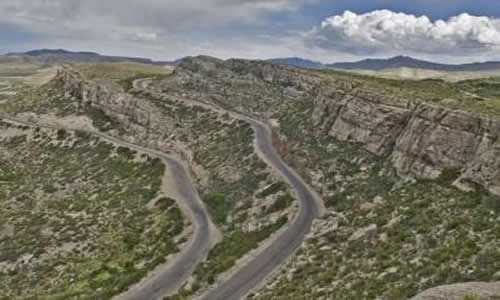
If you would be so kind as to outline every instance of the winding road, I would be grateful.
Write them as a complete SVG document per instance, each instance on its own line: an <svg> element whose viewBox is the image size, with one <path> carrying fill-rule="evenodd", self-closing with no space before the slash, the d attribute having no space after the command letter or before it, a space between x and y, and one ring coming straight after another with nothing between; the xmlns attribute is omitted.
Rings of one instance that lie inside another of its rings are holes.
<svg viewBox="0 0 500 300"><path fill-rule="evenodd" d="M255 134L255 147L260 158L273 168L278 171L282 178L288 182L295 191L300 205L299 213L284 232L279 235L270 245L258 254L249 262L238 270L231 278L199 298L205 300L234 300L241 299L258 286L275 270L281 265L295 252L311 229L313 220L322 214L324 210L323 203L317 194L301 179L299 175L286 164L280 157L273 145L271 131L266 124L254 118L204 103L185 99L180 99L185 102L221 113L226 113L238 119L248 122L252 127ZM147 91L149 77L134 81L134 88Z"/></svg>
<svg viewBox="0 0 500 300"><path fill-rule="evenodd" d="M99 132L79 129L109 142L148 154L161 159L168 165L167 170L172 176L175 186L176 199L179 206L195 225L195 231L188 243L182 250L164 265L160 266L149 276L123 293L115 297L116 300L132 300L161 299L165 296L177 292L181 285L186 282L200 262L205 259L209 251L220 238L220 234L217 230L193 185L190 177L183 164L178 160L162 152L135 144ZM62 129L73 130L77 129L60 126L54 126L27 121L0 115L0 119L23 125L41 127L52 129Z"/></svg>
<svg viewBox="0 0 500 300"><path fill-rule="evenodd" d="M184 167L179 161L168 157L162 157L168 164L171 174L175 175L174 179L177 189L177 193L182 202L181 207L187 204L191 218L195 221L196 227L194 236L189 243L180 254L175 257L168 264L164 270L159 272L144 282L130 289L124 293L114 298L118 300L160 299L165 296L176 292L194 271L197 265L207 256L209 251L215 243L216 230L214 224L209 220L208 214L191 182L191 180Z"/></svg>
<svg viewBox="0 0 500 300"><path fill-rule="evenodd" d="M273 145L269 127L258 120L232 112L227 112L251 124L255 134L255 140L256 148L260 157L269 165L279 172L283 179L285 179L293 188L299 201L300 207L299 213L286 230L282 233L266 248L243 267L227 281L221 284L200 299L213 300L218 300L220 299L231 300L241 299L266 279L269 275L289 258L300 245L310 231L312 226L313 220L319 216L323 211L322 202L313 190L285 163L281 159Z"/></svg>
<svg viewBox="0 0 500 300"><path fill-rule="evenodd" d="M185 102L221 113L227 113L234 117L245 121L252 125L255 135L254 143L256 151L260 158L279 173L293 188L299 201L299 212L286 229L275 238L272 242L245 265L239 268L232 277L200 297L204 300L236 300L244 297L268 278L270 274L286 261L301 244L311 229L313 220L319 216L323 211L322 201L310 187L282 160L273 146L270 129L266 124L254 118L197 101L181 99ZM166 162L174 179L181 209L190 217L195 226L195 234L184 249L164 266L123 294L116 296L114 300L139 300L160 299L164 296L176 292L180 287L191 275L199 263L207 256L209 251L220 235L210 218L192 183L182 163L165 153L121 140L99 132L83 130L102 139L146 153L159 158ZM133 81L134 89L147 91L150 79L144 78ZM53 129L61 129L53 126L43 126L7 117L0 116L1 118L31 126L47 127ZM78 128L63 128L73 130Z"/></svg>

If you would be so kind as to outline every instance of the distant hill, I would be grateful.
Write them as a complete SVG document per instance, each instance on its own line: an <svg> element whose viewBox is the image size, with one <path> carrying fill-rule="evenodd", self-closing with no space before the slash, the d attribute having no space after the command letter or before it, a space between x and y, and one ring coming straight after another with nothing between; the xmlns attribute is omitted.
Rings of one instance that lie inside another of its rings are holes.
<svg viewBox="0 0 500 300"><path fill-rule="evenodd" d="M315 61L310 60L296 57L289 57L287 58L280 58L270 59L269 61L280 64L294 66L302 68L321 68L325 66L322 63Z"/></svg>
<svg viewBox="0 0 500 300"><path fill-rule="evenodd" d="M357 70L378 71L390 69L406 68L439 71L485 71L500 70L500 61L494 61L478 63L462 64L457 65L436 63L404 56L397 56L386 59L366 59L355 62L342 62L330 64L323 64L320 62L297 57L275 58L268 61L284 65L288 65L303 68L317 69L322 68L331 68L347 70ZM186 58L182 58L172 61L155 61L148 58L117 56L109 56L103 55L93 52L84 52L86 51L75 52L62 49L38 49L25 52L11 53L6 54L2 59L9 59L9 57L21 57L27 60L43 64L78 63L98 63L133 62L152 65L164 65L177 66Z"/></svg>
<svg viewBox="0 0 500 300"><path fill-rule="evenodd" d="M107 56L92 52L74 52L61 49L39 49L26 52L16 53L9 53L5 56L14 56L29 57L40 63L47 64L70 63L104 63L127 62L125 61L154 65L175 65L175 62L163 61L155 61L148 58L114 56Z"/></svg>
<svg viewBox="0 0 500 300"><path fill-rule="evenodd" d="M405 68L412 68L442 71L483 71L500 69L500 62L493 61L491 62L476 63L452 65L450 64L443 64L420 60L405 56L397 56L389 59L366 59L355 62L340 63L328 64L327 67L332 68L350 70L367 70L378 71L386 69Z"/></svg>
<svg viewBox="0 0 500 300"><path fill-rule="evenodd" d="M302 68L331 68L347 70L359 70L378 71L390 69L406 68L439 71L483 71L500 70L500 61L494 61L477 63L463 64L443 64L416 59L406 56L397 56L386 59L366 59L354 62L343 62L328 64L323 64L320 62L310 60L296 57L278 58L267 60L272 62L284 65L289 65Z"/></svg>

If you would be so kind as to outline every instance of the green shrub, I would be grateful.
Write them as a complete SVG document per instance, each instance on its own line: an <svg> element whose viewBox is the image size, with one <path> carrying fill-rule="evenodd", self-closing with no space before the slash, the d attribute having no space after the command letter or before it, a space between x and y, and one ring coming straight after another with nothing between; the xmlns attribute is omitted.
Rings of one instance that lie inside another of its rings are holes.
<svg viewBox="0 0 500 300"><path fill-rule="evenodd" d="M271 185L256 195L257 198L264 198L268 196L276 193L285 189L286 187L285 183L283 182L278 182L271 184Z"/></svg>
<svg viewBox="0 0 500 300"><path fill-rule="evenodd" d="M119 121L115 118L108 115L101 109L90 105L86 107L86 111L88 115L91 119L95 127L104 132L114 129L119 127Z"/></svg>
<svg viewBox="0 0 500 300"><path fill-rule="evenodd" d="M276 200L266 211L268 214L283 210L287 208L293 203L294 199L289 193L284 194L286 195L280 195Z"/></svg>
<svg viewBox="0 0 500 300"><path fill-rule="evenodd" d="M67 134L66 130L62 129L58 129L60 130L57 130L57 139L60 140L65 140L67 136Z"/></svg>
<svg viewBox="0 0 500 300"><path fill-rule="evenodd" d="M171 207L175 204L175 200L171 198L167 197L160 197L155 203L155 207L156 207L162 210L165 210Z"/></svg>
<svg viewBox="0 0 500 300"><path fill-rule="evenodd" d="M436 182L442 185L449 185L453 183L460 175L460 170L458 169L446 169L442 171L440 175L436 180Z"/></svg>
<svg viewBox="0 0 500 300"><path fill-rule="evenodd" d="M207 206L209 211L217 224L225 224L228 216L231 210L231 203L227 200L225 195L221 193L211 193L204 196L203 199Z"/></svg>

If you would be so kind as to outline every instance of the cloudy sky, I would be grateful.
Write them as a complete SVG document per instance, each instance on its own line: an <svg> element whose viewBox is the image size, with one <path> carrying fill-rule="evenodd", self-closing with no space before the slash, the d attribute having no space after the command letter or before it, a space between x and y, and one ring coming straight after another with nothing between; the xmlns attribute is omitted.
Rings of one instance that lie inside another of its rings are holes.
<svg viewBox="0 0 500 300"><path fill-rule="evenodd" d="M203 54L221 57L266 58L292 56L298 56L326 62L349 61L367 57L387 57L397 55L407 55L444 62L465 62L489 60L500 60L500 0L217 0L0 0L0 52L21 51L39 48L64 48L72 50L96 51L105 54L150 57L156 59L174 59L182 56Z"/></svg>

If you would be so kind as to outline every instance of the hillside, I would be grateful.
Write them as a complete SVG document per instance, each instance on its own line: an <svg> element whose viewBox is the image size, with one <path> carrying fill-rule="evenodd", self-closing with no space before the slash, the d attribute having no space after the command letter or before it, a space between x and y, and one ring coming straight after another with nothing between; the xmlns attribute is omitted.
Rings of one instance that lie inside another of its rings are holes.
<svg viewBox="0 0 500 300"><path fill-rule="evenodd" d="M385 78L400 79L441 79L449 81L458 81L468 79L486 78L500 75L500 62L493 61L489 62L462 64L450 65L452 64L441 64L404 56L398 56L386 59L366 59L355 62L342 62L326 64L296 57L271 59L268 61L280 64L302 68L317 69L332 69L343 70L351 72Z"/></svg>
<svg viewBox="0 0 500 300"><path fill-rule="evenodd" d="M287 58L277 58L268 60L268 61L273 62L279 64L292 66L304 68L313 68L311 69L317 68L321 68L325 66L322 63L315 61L300 58L296 57L289 57Z"/></svg>
<svg viewBox="0 0 500 300"><path fill-rule="evenodd" d="M180 235L187 224L173 200L167 197L162 178L166 166L158 159L105 141L80 131L69 131L27 126L6 121L0 121L0 208L0 299L26 299L34 296L50 299L73 298L107 298L123 290L144 276L147 272L165 261L167 256L178 251L182 240Z"/></svg>
<svg viewBox="0 0 500 300"><path fill-rule="evenodd" d="M490 117L469 113L499 101L494 91L478 81L449 84L438 81L392 81L328 71L309 71L260 62L237 60L220 61L192 57L175 70L173 78L165 78L157 83L159 88L183 94L188 97L257 116L274 123L277 144L286 160L298 169L325 200L329 213L317 222L310 237L274 280L253 297L257 299L294 299L299 298L330 299L405 299L433 286L468 281L499 281L499 203L497 199L500 183L497 165L497 113L491 111ZM475 100L466 93L474 85L475 92L490 96L484 101ZM450 104L460 106L463 110L447 108ZM447 97L455 97L454 103L449 102Z"/></svg>
<svg viewBox="0 0 500 300"><path fill-rule="evenodd" d="M266 245L293 220L299 210L295 192L256 153L253 127L228 112L237 112L260 119L272 126L273 142L283 159L310 184L324 201L326 213L316 221L300 248L264 287L251 295L252 299L406 299L435 286L473 281L495 282L500 280L500 203L499 142L500 114L498 80L494 78L462 81L454 83L437 80L391 80L327 70L302 69L268 62L233 59L225 61L204 56L185 58L175 70L135 64L86 64L61 68L54 79L40 87L24 91L0 105L0 111L26 120L91 127L111 136L178 156L188 165L197 190L223 237L196 269L192 278L179 292L167 299L183 299L201 295L233 275L249 257L255 257L259 246ZM51 152L37 156L62 155L51 147L63 147L68 154L77 155L71 169L91 170L96 176L106 171L93 172L90 156L97 150L95 159L102 160L102 152L94 140L79 141L78 131L66 133L51 132L38 147L35 128L20 129L28 131L27 146L18 141L25 151L47 146ZM130 152L111 147L107 154L109 164ZM9 286L24 265L18 263L0 284ZM117 271L105 269L101 285L106 286ZM62 172L49 158L43 167L55 174ZM98 184L117 184L113 191L130 187L125 181L103 182ZM16 215L15 207L6 206L2 213L9 216ZM24 170L27 159L10 161ZM152 268L137 268L137 280ZM8 146L13 133L6 127L5 139ZM43 174L33 173L31 183L44 178ZM82 298L93 296L92 292L82 287ZM38 288L49 294L55 293L41 283ZM6 193L4 203L12 203L13 197ZM102 292L117 294L117 290L109 289ZM56 236L47 240L56 244ZM23 188L37 190L22 183ZM130 180L143 180L135 175Z"/></svg>
<svg viewBox="0 0 500 300"><path fill-rule="evenodd" d="M148 58L147 58L112 56L101 55L94 52L74 52L61 49L40 49L24 52L6 54L7 57L26 57L41 64L51 64L49 65L68 63L108 63L131 62L152 65L168 65L171 63L164 61L154 61Z"/></svg>
<svg viewBox="0 0 500 300"><path fill-rule="evenodd" d="M0 56L0 103L4 101L8 98L23 90L33 87L37 87L45 83L51 79L56 72L56 68L42 65L30 59L20 57Z"/></svg>
<svg viewBox="0 0 500 300"><path fill-rule="evenodd" d="M463 64L456 64L456 65L436 63L404 56L397 56L386 59L366 59L355 62L343 63L338 63L328 64L327 66L331 68L350 70L368 70L379 71L385 69L390 69L403 67L421 69L450 72L467 71L483 71L496 70L500 69L500 62L490 61L492 62L487 62Z"/></svg>
<svg viewBox="0 0 500 300"><path fill-rule="evenodd" d="M288 186L264 163L259 159L253 148L253 132L249 125L226 114L222 114L185 103L174 96L162 94L158 91L139 91L132 86L136 78L148 77L157 80L169 77L164 68L137 67L136 65L122 64L118 67L114 64L84 64L75 68L63 67L54 79L40 88L24 92L0 106L1 112L32 120L29 116L39 116L36 122L54 121L61 124L65 118L84 118L86 126L92 126L109 135L178 156L188 165L196 184L196 188L217 226L223 235L222 240L209 254L208 259L195 270L196 284L184 288L183 293L203 292L227 271L231 271L238 261L286 224L295 215L297 208L294 197ZM85 292L85 297L92 295Z"/></svg>

